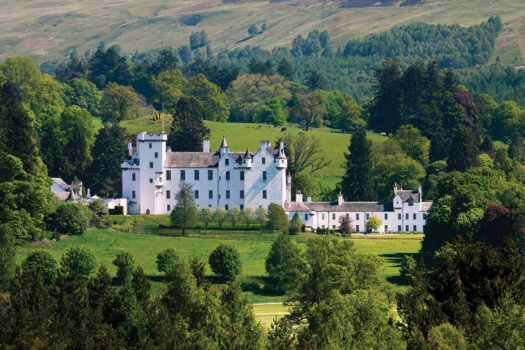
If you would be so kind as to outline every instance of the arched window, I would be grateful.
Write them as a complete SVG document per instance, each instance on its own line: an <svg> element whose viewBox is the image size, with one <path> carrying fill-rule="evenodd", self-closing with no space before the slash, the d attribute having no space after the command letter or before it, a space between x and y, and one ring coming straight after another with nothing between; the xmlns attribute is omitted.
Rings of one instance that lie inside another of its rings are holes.
<svg viewBox="0 0 525 350"><path fill-rule="evenodd" d="M148 208L146 211L147 216L148 215L150 215L150 211Z"/></svg>

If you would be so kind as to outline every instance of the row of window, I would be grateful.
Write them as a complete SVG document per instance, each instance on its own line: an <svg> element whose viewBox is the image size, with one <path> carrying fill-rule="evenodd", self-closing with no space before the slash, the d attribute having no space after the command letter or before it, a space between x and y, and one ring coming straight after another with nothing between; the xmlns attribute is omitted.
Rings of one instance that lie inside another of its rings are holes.
<svg viewBox="0 0 525 350"><path fill-rule="evenodd" d="M225 160L225 166L229 166L229 159L225 159L224 162ZM262 157L262 163L263 165L266 164L266 160L265 157Z"/></svg>
<svg viewBox="0 0 525 350"><path fill-rule="evenodd" d="M200 171L198 170L194 170L194 180L199 182L200 178ZM184 170L180 170L180 177L181 181L185 181L186 179L186 171ZM213 180L213 172L212 170L208 170L208 180ZM166 173L166 180L171 180L171 170L167 170ZM240 180L243 181L245 180L245 173L244 171L240 171ZM230 171L226 171L226 180L229 181L231 177ZM264 181L268 180L267 179L267 172L263 171L262 176ZM132 181L136 181L136 174L132 172ZM153 168L153 162L150 162L150 168Z"/></svg>
<svg viewBox="0 0 525 350"><path fill-rule="evenodd" d="M413 213L413 220L417 220L417 214L415 213ZM336 214L334 213L332 213L332 220L335 220L336 218ZM360 217L359 213L356 213L356 220L358 220L361 218ZM366 213L366 219L367 221L370 217L370 213ZM398 220L401 220L402 218L402 214L398 213ZM386 212L384 215L384 219L387 220L388 220L388 215ZM405 219L408 220L409 220L409 215L407 212L405 215ZM325 215L323 212L322 217L323 221L325 219ZM350 214L346 213L346 216L349 217L349 215ZM423 218L425 219L425 214L423 214Z"/></svg>
<svg viewBox="0 0 525 350"><path fill-rule="evenodd" d="M171 205L169 204L167 204L167 211L170 212L171 212ZM244 205L241 204L239 207L240 207L240 210L244 210ZM225 210L227 211L229 210L229 206L227 205L225 205ZM213 206L210 204L207 206L211 208Z"/></svg>
<svg viewBox="0 0 525 350"><path fill-rule="evenodd" d="M389 229L388 225L384 225L384 230L385 232L389 230ZM396 231L400 232L402 231L401 228L403 227L400 225L398 225L398 230ZM406 225L405 228L405 232L408 232L409 230L409 225ZM417 231L417 225L413 225L413 231ZM356 231L359 232L359 225L356 225ZM336 225L332 225L332 228L335 229L336 227ZM307 216L305 214L305 220L307 220ZM323 230L325 226L326 225L322 225Z"/></svg>
<svg viewBox="0 0 525 350"><path fill-rule="evenodd" d="M225 190L225 195L226 199L230 199L230 190ZM263 189L262 193L262 197L263 199L267 199L267 191ZM199 190L195 190L194 193L194 197L195 199L199 199ZM209 190L208 193L208 197L209 199L213 199L213 190ZM244 190L240 190L239 195L239 199L244 199ZM169 199L171 198L171 191L167 189L166 194L166 198Z"/></svg>

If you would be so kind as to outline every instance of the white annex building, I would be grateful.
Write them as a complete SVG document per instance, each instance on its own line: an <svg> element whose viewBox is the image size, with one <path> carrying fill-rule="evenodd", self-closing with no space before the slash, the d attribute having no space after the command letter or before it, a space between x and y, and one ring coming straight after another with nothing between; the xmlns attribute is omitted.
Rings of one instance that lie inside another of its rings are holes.
<svg viewBox="0 0 525 350"><path fill-rule="evenodd" d="M192 184L196 204L200 207L209 206L214 209L222 207L227 210L237 204L241 209L247 206L254 208L261 206L267 207L272 202L283 206L291 188L286 176L287 161L282 141L278 147L272 147L270 141L261 141L259 151L231 152L224 137L219 151L210 151L210 140L204 140L202 152L173 152L166 148L167 137L166 133L152 134L141 132L137 134L135 146L128 144L129 158L121 166L123 173L123 197L128 199L128 214L169 214L176 204L175 195L179 190L180 182Z"/></svg>
<svg viewBox="0 0 525 350"><path fill-rule="evenodd" d="M214 209L222 207L227 210L234 206L256 208L260 206L266 207L271 203L281 204L291 219L297 211L306 229L313 230L319 228L338 228L341 215L350 216L355 232L366 232L366 223L370 217L377 216L382 222L380 232L422 232L426 221L426 214L432 203L422 201L422 193L421 186L415 191L394 188L394 198L392 202L345 202L340 194L336 202L312 202L309 197L304 202L301 193L296 194L296 202L291 202L291 177L286 175L287 162L282 141L278 147L272 147L270 141L261 141L258 151L231 152L224 137L219 151L210 151L210 140L204 140L202 152L173 152L166 148L167 137L166 133L156 134L141 132L136 135L136 141L128 144L129 157L122 165L122 194L128 201L127 214L169 214L176 205L175 195L179 190L180 183L185 182L192 185L195 201L200 208L208 206Z"/></svg>
<svg viewBox="0 0 525 350"><path fill-rule="evenodd" d="M421 185L417 190L398 190L395 184L394 189L394 197L392 202L344 202L343 197L340 193L337 202L312 202L309 196L304 203L301 193L297 193L295 202L286 202L284 207L290 218L297 212L307 229L314 230L319 227L334 229L339 227L339 220L341 216L348 216L352 220L351 224L356 232L366 232L366 223L370 217L375 216L381 220L382 224L378 231L383 232L423 232L423 228L426 222L427 213L433 202L423 202Z"/></svg>

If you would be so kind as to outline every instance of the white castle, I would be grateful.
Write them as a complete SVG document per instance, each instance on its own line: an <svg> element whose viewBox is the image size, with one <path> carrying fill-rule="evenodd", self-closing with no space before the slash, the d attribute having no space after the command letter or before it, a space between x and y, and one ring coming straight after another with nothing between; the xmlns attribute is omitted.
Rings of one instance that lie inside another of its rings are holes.
<svg viewBox="0 0 525 350"><path fill-rule="evenodd" d="M196 204L200 207L209 206L214 209L222 207L227 210L236 205L241 208L248 207L256 208L260 206L267 207L271 202L283 206L290 193L291 186L286 177L287 161L282 141L278 147L272 147L270 141L261 141L259 151L231 152L224 137L219 152L210 151L210 140L203 140L203 152L173 152L166 148L167 137L166 133L152 134L141 132L137 134L135 148L132 143L128 144L130 158L121 165L123 173L122 177L123 197L128 199L128 214L169 214L176 204L175 195L179 190L180 183L185 182L192 185Z"/></svg>
<svg viewBox="0 0 525 350"><path fill-rule="evenodd" d="M175 196L182 182L192 185L195 202L201 208L207 205L213 209L222 207L227 210L234 206L256 208L260 206L266 207L271 203L281 204L291 219L296 212L307 229L328 228L333 229L338 228L340 216L349 216L356 232L366 232L366 222L373 216L377 216L382 222L379 232L422 232L426 221L426 214L432 203L422 201L422 193L421 186L415 191L394 188L394 198L392 202L345 202L340 193L337 202L312 202L309 196L303 203L302 194L298 191L295 202L291 202L291 177L286 175L287 163L283 141L276 147L272 147L270 141L261 141L259 151L231 152L224 137L219 151L210 151L210 140L203 140L203 152L173 152L166 147L167 137L166 133L156 134L141 132L137 134L136 141L128 143L129 159L122 163L122 194L128 201L127 214L169 214L176 205Z"/></svg>

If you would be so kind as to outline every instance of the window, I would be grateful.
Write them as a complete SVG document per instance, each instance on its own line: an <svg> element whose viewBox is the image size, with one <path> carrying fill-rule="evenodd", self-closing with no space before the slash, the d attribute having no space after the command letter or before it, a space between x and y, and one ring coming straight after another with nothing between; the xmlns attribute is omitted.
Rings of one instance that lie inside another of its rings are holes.
<svg viewBox="0 0 525 350"><path fill-rule="evenodd" d="M167 190L166 193L166 198L169 199L170 199L171 195L170 190Z"/></svg>
<svg viewBox="0 0 525 350"><path fill-rule="evenodd" d="M356 220L359 220L359 213L356 213Z"/></svg>
<svg viewBox="0 0 525 350"><path fill-rule="evenodd" d="M208 180L213 180L213 172L212 170L208 170Z"/></svg>
<svg viewBox="0 0 525 350"><path fill-rule="evenodd" d="M326 219L325 218L325 214L323 212L322 216L322 220Z"/></svg>
<svg viewBox="0 0 525 350"><path fill-rule="evenodd" d="M152 143L149 143L149 149L153 148L152 147Z"/></svg>
<svg viewBox="0 0 525 350"><path fill-rule="evenodd" d="M388 225L386 225L385 224L384 229L385 232L388 231Z"/></svg>
<svg viewBox="0 0 525 350"><path fill-rule="evenodd" d="M171 180L171 170L167 170L166 173L166 180Z"/></svg>
<svg viewBox="0 0 525 350"><path fill-rule="evenodd" d="M149 162L149 168L153 168L153 162Z"/></svg>
<svg viewBox="0 0 525 350"><path fill-rule="evenodd" d="M305 214L304 216L304 220L307 221L308 219L308 214Z"/></svg>
<svg viewBox="0 0 525 350"><path fill-rule="evenodd" d="M132 173L132 181L136 181L136 174L134 173Z"/></svg>
<svg viewBox="0 0 525 350"><path fill-rule="evenodd" d="M244 190L240 190L240 199L244 199Z"/></svg>
<svg viewBox="0 0 525 350"><path fill-rule="evenodd" d="M417 231L417 226L415 225L413 225L413 231Z"/></svg>
<svg viewBox="0 0 525 350"><path fill-rule="evenodd" d="M200 191L196 190L194 192L194 198L197 199L199 198L199 192Z"/></svg>
<svg viewBox="0 0 525 350"><path fill-rule="evenodd" d="M417 215L415 212L413 215L413 219L416 220L417 219Z"/></svg>
<svg viewBox="0 0 525 350"><path fill-rule="evenodd" d="M229 181L230 179L230 171L226 171L226 180Z"/></svg>
<svg viewBox="0 0 525 350"><path fill-rule="evenodd" d="M229 206L227 205L225 205L225 210L228 211L229 210Z"/></svg>
<svg viewBox="0 0 525 350"><path fill-rule="evenodd" d="M349 213L346 213L346 217L349 217Z"/></svg>
<svg viewBox="0 0 525 350"><path fill-rule="evenodd" d="M194 180L198 181L200 177L199 170L194 170Z"/></svg>
<svg viewBox="0 0 525 350"><path fill-rule="evenodd" d="M213 199L213 191L211 190L209 190L209 199Z"/></svg>
<svg viewBox="0 0 525 350"><path fill-rule="evenodd" d="M157 160L158 156L158 152L155 152L154 154L154 158L156 158Z"/></svg>
<svg viewBox="0 0 525 350"><path fill-rule="evenodd" d="M180 173L180 178L183 182L185 179L185 170L181 170Z"/></svg>
<svg viewBox="0 0 525 350"><path fill-rule="evenodd" d="M385 220L388 219L388 213L387 215L385 212L384 217Z"/></svg>
<svg viewBox="0 0 525 350"><path fill-rule="evenodd" d="M267 191L265 190L263 190L263 199L267 199Z"/></svg>
<svg viewBox="0 0 525 350"><path fill-rule="evenodd" d="M266 164L266 161L265 157L262 157L262 164Z"/></svg>
<svg viewBox="0 0 525 350"><path fill-rule="evenodd" d="M402 231L401 226L402 225L398 225L398 232L401 232Z"/></svg>
<svg viewBox="0 0 525 350"><path fill-rule="evenodd" d="M426 222L427 215L425 212L423 215L423 220L425 220Z"/></svg>
<svg viewBox="0 0 525 350"><path fill-rule="evenodd" d="M171 208L171 207L168 203L167 207L167 211L170 212Z"/></svg>
<svg viewBox="0 0 525 350"><path fill-rule="evenodd" d="M265 171L263 171L263 181L266 181L267 179L267 172Z"/></svg>
<svg viewBox="0 0 525 350"><path fill-rule="evenodd" d="M409 214L407 212L405 216L406 220L410 219L409 218Z"/></svg>
<svg viewBox="0 0 525 350"><path fill-rule="evenodd" d="M149 183L153 183L153 179L151 177L149 180Z"/></svg>
<svg viewBox="0 0 525 350"><path fill-rule="evenodd" d="M411 201L409 201L408 204L409 206L413 206L413 202Z"/></svg>
<svg viewBox="0 0 525 350"><path fill-rule="evenodd" d="M406 225L406 230L404 231L408 232L409 230L409 225Z"/></svg>
<svg viewBox="0 0 525 350"><path fill-rule="evenodd" d="M359 232L359 225L356 225L356 232Z"/></svg>
<svg viewBox="0 0 525 350"><path fill-rule="evenodd" d="M366 219L368 220L370 216L370 215L368 212L366 215Z"/></svg>
<svg viewBox="0 0 525 350"><path fill-rule="evenodd" d="M331 225L333 226L331 227L335 229L335 225Z"/></svg>
<svg viewBox="0 0 525 350"><path fill-rule="evenodd" d="M229 159L225 159L225 166L229 166Z"/></svg>
<svg viewBox="0 0 525 350"><path fill-rule="evenodd" d="M335 213L333 213L332 216L332 220L335 220Z"/></svg>
<svg viewBox="0 0 525 350"><path fill-rule="evenodd" d="M134 191L132 191L132 199L135 199L136 197L136 192Z"/></svg>
<svg viewBox="0 0 525 350"><path fill-rule="evenodd" d="M402 216L399 212L398 214L398 220L401 220L402 218Z"/></svg>
<svg viewBox="0 0 525 350"><path fill-rule="evenodd" d="M226 199L230 199L230 190L226 190Z"/></svg>
<svg viewBox="0 0 525 350"><path fill-rule="evenodd" d="M241 211L244 210L244 205L242 204L241 203L240 208Z"/></svg>
<svg viewBox="0 0 525 350"><path fill-rule="evenodd" d="M244 177L245 173L244 175L244 171L240 171L240 180L243 181L244 181L245 178Z"/></svg>

